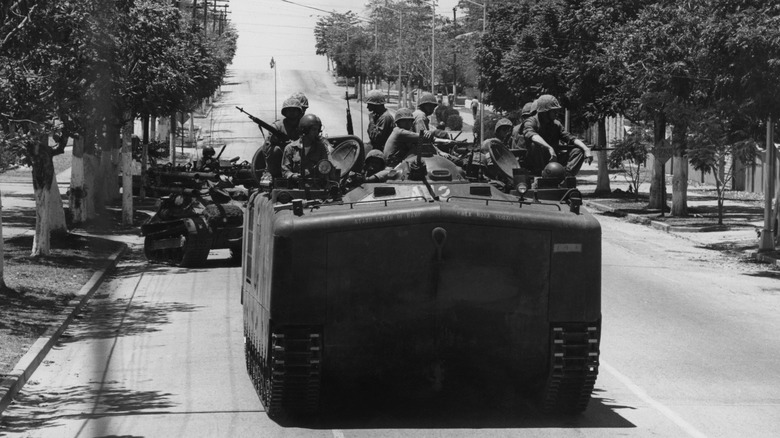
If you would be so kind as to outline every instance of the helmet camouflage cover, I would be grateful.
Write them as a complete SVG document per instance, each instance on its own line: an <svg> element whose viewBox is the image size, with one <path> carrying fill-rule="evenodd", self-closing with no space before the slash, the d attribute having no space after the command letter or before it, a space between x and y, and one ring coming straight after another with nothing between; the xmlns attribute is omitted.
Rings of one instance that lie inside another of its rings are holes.
<svg viewBox="0 0 780 438"><path fill-rule="evenodd" d="M513 123L507 118L501 118L496 124L494 130L497 133L499 129L500 128L504 126L513 127Z"/></svg>
<svg viewBox="0 0 780 438"><path fill-rule="evenodd" d="M384 94L379 90L372 90L367 93L366 99L366 103L374 105L384 105L386 102Z"/></svg>
<svg viewBox="0 0 780 438"><path fill-rule="evenodd" d="M394 120L396 123L401 120L407 119L410 120L414 120L414 116L412 110L411 110L407 108L401 108L395 113Z"/></svg>
<svg viewBox="0 0 780 438"><path fill-rule="evenodd" d="M422 94L419 101L418 106L419 107L425 104L431 104L438 105L438 103L436 99L432 93L427 93L427 92Z"/></svg>
<svg viewBox="0 0 780 438"><path fill-rule="evenodd" d="M557 100L554 96L547 94L541 96L536 100L537 110L538 113L547 112L553 110L561 109L562 108Z"/></svg>
<svg viewBox="0 0 780 438"><path fill-rule="evenodd" d="M292 99L297 99L302 109L306 109L309 107L309 103L307 97L301 92L296 92L289 97Z"/></svg>

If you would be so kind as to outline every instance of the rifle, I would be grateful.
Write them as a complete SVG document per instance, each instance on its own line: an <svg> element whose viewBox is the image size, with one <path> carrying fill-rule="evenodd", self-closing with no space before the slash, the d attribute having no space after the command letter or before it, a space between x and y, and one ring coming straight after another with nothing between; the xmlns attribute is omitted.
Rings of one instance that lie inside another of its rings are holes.
<svg viewBox="0 0 780 438"><path fill-rule="evenodd" d="M349 95L348 91L345 91L346 102L347 106L346 108L347 126L347 131L348 135L353 135L353 125L351 113L349 105Z"/></svg>
<svg viewBox="0 0 780 438"><path fill-rule="evenodd" d="M291 141L288 135L282 132L276 128L272 125L254 116L243 110L243 108L236 106L239 111L249 116L249 118L261 128L264 128L281 140L281 141L286 142Z"/></svg>

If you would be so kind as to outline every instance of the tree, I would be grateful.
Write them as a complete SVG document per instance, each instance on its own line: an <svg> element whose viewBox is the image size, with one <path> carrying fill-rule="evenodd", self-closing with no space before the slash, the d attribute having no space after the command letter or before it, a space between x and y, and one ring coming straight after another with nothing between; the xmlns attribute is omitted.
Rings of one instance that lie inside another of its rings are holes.
<svg viewBox="0 0 780 438"><path fill-rule="evenodd" d="M55 147L49 147L48 137L56 132L56 122L57 95L49 74L51 66L56 64L62 44L61 29L50 20L51 3L44 1L31 5L26 2L18 2L7 8L0 9L0 67L0 129L3 133L0 148L11 151L23 157L32 168L32 176L36 205L36 226L31 254L35 256L50 254L50 233L55 230L65 230L61 199L53 170L52 156L63 152L65 144L60 135Z"/></svg>
<svg viewBox="0 0 780 438"><path fill-rule="evenodd" d="M630 186L630 190L634 195L637 201L639 197L639 187L643 178L642 166L646 164L648 152L648 145L651 144L646 135L643 129L638 129L623 139L613 142L614 151L610 154L608 162L609 168L622 170L624 175Z"/></svg>
<svg viewBox="0 0 780 438"><path fill-rule="evenodd" d="M687 171L686 144L689 119L697 109L707 105L707 80L704 76L704 61L708 55L701 39L707 13L706 0L686 2L662 2L645 6L635 19L629 21L611 33L605 44L605 64L622 84L618 93L634 108L633 117L661 123L672 122L672 145L676 165L673 180L673 194L672 215L687 216ZM656 147L663 145L663 138L655 138ZM663 173L654 173L653 178L663 178ZM656 127L655 132L660 135L664 132Z"/></svg>
<svg viewBox="0 0 780 438"><path fill-rule="evenodd" d="M715 177L716 185L718 216L718 224L723 226L724 202L726 192L729 188L734 176L734 161L738 160L744 163L754 162L756 152L756 143L745 128L749 126L744 117L740 117L741 113L733 102L722 101L719 106L702 113L698 114L691 125L691 133L688 143L688 155L691 163L695 169L706 173L710 173Z"/></svg>

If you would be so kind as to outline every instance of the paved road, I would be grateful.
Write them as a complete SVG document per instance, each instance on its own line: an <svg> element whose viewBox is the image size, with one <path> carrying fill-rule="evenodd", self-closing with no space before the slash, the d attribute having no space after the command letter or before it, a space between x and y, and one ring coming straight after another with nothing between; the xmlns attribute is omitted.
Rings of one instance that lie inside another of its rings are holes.
<svg viewBox="0 0 780 438"><path fill-rule="evenodd" d="M680 237L602 216L604 231L604 325L601 371L592 403L583 416L568 418L541 415L527 400L494 386L486 397L390 405L343 415L321 423L293 425L269 420L250 385L243 363L241 310L238 297L240 271L228 265L222 254L214 254L204 270L180 270L131 261L123 263L114 279L98 292L87 314L77 322L24 389L20 401L5 412L3 432L10 436L77 437L114 436L170 437L313 436L333 437L452 436L643 436L754 436L775 436L780 424L780 373L775 365L780 349L777 338L778 284L774 274L708 250L695 248Z"/></svg>

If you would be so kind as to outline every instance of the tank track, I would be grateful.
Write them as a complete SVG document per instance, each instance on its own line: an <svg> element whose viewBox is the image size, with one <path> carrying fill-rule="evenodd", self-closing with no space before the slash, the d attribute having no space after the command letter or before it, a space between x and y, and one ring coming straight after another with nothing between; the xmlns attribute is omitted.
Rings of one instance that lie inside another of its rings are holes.
<svg viewBox="0 0 780 438"><path fill-rule="evenodd" d="M549 373L542 397L542 410L549 413L557 412L570 414L583 412L587 407L598 374L599 356L600 323L593 324L568 324L554 325L551 329L551 341Z"/></svg>
<svg viewBox="0 0 780 438"><path fill-rule="evenodd" d="M247 368L254 386L269 416L276 416L282 413L310 414L319 410L321 378L322 338L319 331L304 329L295 329L282 332L272 332L270 341L269 356L265 363L249 341L245 343L247 355Z"/></svg>

